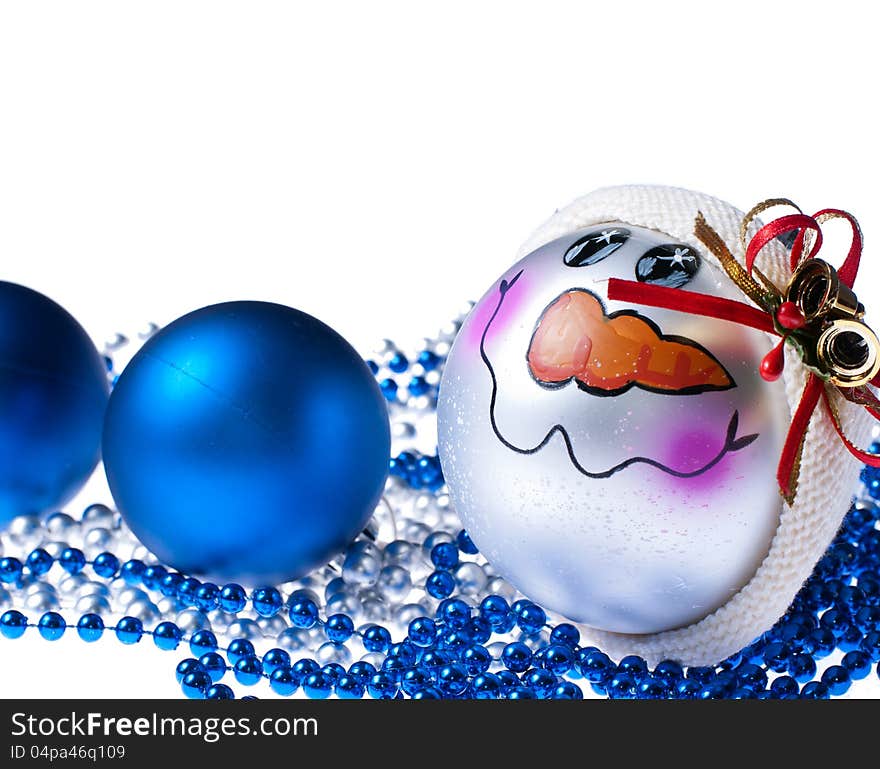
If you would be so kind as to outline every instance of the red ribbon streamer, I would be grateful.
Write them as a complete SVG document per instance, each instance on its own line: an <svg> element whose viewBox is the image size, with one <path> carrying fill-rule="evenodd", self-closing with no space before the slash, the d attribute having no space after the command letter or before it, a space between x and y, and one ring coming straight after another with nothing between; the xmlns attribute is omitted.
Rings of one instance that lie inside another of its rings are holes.
<svg viewBox="0 0 880 769"><path fill-rule="evenodd" d="M684 290L612 278L608 285L608 299L674 310L733 322L779 336L772 312L741 302ZM816 255L823 243L821 223L832 218L844 218L852 227L852 241L847 255L838 272L839 279L851 288L857 276L863 244L860 228L853 215L838 209L824 209L811 217L800 213L783 216L761 227L746 247L745 264L750 275L758 255L766 245L779 236L796 230L797 234L791 253L791 270L795 270L801 262ZM798 405L793 415L777 468L777 478L782 495L791 502L795 494L800 455L810 421L819 401L823 401L836 432L850 453L863 463L880 468L880 456L856 447L846 436L830 398L830 385L811 372ZM808 255L803 255L808 232L816 233ZM864 405L869 414L880 422L880 411L869 405ZM880 374L869 384L880 387Z"/></svg>

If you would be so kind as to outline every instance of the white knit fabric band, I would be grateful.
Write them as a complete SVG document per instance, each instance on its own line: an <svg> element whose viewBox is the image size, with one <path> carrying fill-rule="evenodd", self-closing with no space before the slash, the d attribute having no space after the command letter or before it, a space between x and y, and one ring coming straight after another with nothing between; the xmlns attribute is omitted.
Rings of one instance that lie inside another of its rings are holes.
<svg viewBox="0 0 880 769"><path fill-rule="evenodd" d="M596 644L614 658L636 653L652 664L664 659L674 659L689 665L713 665L744 647L780 619L834 537L849 506L860 466L842 445L827 414L820 405L811 420L803 452L799 486L795 503L790 507L781 500L779 524L768 554L750 581L734 597L710 615L687 627L650 635L627 635L582 628L585 643ZM717 198L682 189L658 186L623 186L600 189L579 199L554 214L520 249L519 258L550 241L582 227L609 221L619 221L658 230L695 247L708 259L718 263L693 236L695 218L699 210L741 261L744 255L738 239L743 213ZM850 438L863 446L871 437L871 419L863 410L837 397L841 418ZM784 377L790 411L796 408L806 381L806 372L796 354L787 347ZM777 285L785 285L788 274L786 251L780 242L769 243L759 258L762 269Z"/></svg>

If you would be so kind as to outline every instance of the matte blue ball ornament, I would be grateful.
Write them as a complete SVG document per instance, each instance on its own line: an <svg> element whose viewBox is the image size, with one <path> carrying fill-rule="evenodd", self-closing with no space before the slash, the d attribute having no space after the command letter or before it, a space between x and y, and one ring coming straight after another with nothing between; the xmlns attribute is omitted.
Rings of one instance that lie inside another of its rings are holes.
<svg viewBox="0 0 880 769"><path fill-rule="evenodd" d="M85 331L67 311L46 296L17 284L0 281L0 529L16 515L40 514L62 505L74 496L93 471L99 459L102 422L109 392L107 370L103 360Z"/></svg>
<svg viewBox="0 0 880 769"><path fill-rule="evenodd" d="M108 405L103 444L105 470L117 506L134 533L159 558L182 571L253 583L279 582L302 575L343 549L362 529L373 512L384 487L390 455L390 433L385 399L366 364L340 335L320 321L298 310L268 302L238 301L203 308L176 320L145 343L121 374Z"/></svg>

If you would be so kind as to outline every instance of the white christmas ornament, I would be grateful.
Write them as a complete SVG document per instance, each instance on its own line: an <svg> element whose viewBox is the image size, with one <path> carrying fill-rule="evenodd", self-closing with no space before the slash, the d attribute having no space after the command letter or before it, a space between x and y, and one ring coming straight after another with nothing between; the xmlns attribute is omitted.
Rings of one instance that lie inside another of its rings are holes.
<svg viewBox="0 0 880 769"><path fill-rule="evenodd" d="M557 213L523 249L525 256L493 283L468 317L447 359L438 406L439 449L452 500L473 539L496 569L530 598L588 627L587 638L613 654L637 653L655 662L667 656L689 664L713 664L751 641L782 614L834 534L846 509L859 465L840 447L831 424L814 415L803 451L800 490L791 508L780 496L775 473L789 423L804 386L804 371L791 351L783 379L770 384L759 376L760 361L779 339L734 323L675 311L608 301L608 279L614 277L744 301L743 295L692 232L699 211L738 258L739 211L709 196L657 186L601 189ZM867 439L869 421L847 403L840 404L842 415L854 440ZM779 242L768 247L768 276L784 277L786 248Z"/></svg>

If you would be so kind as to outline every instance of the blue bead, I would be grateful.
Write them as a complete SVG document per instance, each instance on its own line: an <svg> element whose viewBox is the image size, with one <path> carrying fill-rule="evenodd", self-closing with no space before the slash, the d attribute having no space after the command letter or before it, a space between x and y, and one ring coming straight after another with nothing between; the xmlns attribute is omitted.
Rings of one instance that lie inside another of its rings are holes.
<svg viewBox="0 0 880 769"><path fill-rule="evenodd" d="M240 638L232 641L229 645L227 652L228 659L233 665L241 659L255 657L256 655L255 649L251 641L247 639L241 639Z"/></svg>
<svg viewBox="0 0 880 769"><path fill-rule="evenodd" d="M458 548L455 544L443 542L438 544L433 547L430 553L430 558L435 567L439 569L450 569L457 565L459 561L459 552Z"/></svg>
<svg viewBox="0 0 880 769"><path fill-rule="evenodd" d="M414 376L409 381L407 387L410 394L416 397L423 395L430 390L430 386L424 377L420 376Z"/></svg>
<svg viewBox="0 0 880 769"><path fill-rule="evenodd" d="M859 649L863 636L862 631L855 627L849 627L837 640L837 646L842 652L847 652Z"/></svg>
<svg viewBox="0 0 880 769"><path fill-rule="evenodd" d="M122 372L107 406L103 437L103 463L114 500L133 532L160 560L188 573L209 573L230 580L277 584L323 565L363 530L382 493L388 470L390 435L387 405L367 365L346 340L321 321L292 308L266 302L238 301L204 307L172 322L146 341Z"/></svg>
<svg viewBox="0 0 880 769"><path fill-rule="evenodd" d="M175 670L175 676L178 683L182 683L185 676L193 672L205 672L205 668L200 661L192 658L187 658L178 663Z"/></svg>
<svg viewBox="0 0 880 769"><path fill-rule="evenodd" d="M868 655L861 651L854 650L846 653L842 659L841 664L849 673L852 680L860 680L865 678L870 674L872 660Z"/></svg>
<svg viewBox="0 0 880 769"><path fill-rule="evenodd" d="M493 628L486 620L481 617L473 617L470 622L467 630L475 643L485 644L490 640L493 634Z"/></svg>
<svg viewBox="0 0 880 769"><path fill-rule="evenodd" d="M380 367L374 360L368 359L366 363L370 371L374 376L378 374Z"/></svg>
<svg viewBox="0 0 880 769"><path fill-rule="evenodd" d="M786 675L781 675L772 681L770 687L770 691L774 699L789 699L797 696L799 689L798 682L790 676Z"/></svg>
<svg viewBox="0 0 880 769"><path fill-rule="evenodd" d="M193 601L196 607L205 612L211 611L219 606L219 599L220 589L217 585L208 582L200 584L193 595Z"/></svg>
<svg viewBox="0 0 880 769"><path fill-rule="evenodd" d="M319 612L318 607L312 600L304 598L300 598L291 603L288 612L290 620L294 627L306 629L313 627L318 622Z"/></svg>
<svg viewBox="0 0 880 769"><path fill-rule="evenodd" d="M237 660L233 666L233 673L237 681L246 686L252 686L259 682L262 677L262 666L260 660L255 657L244 657Z"/></svg>
<svg viewBox="0 0 880 769"><path fill-rule="evenodd" d="M417 362L423 367L425 371L431 371L437 368L442 359L435 352L428 350L422 350L417 358Z"/></svg>
<svg viewBox="0 0 880 769"><path fill-rule="evenodd" d="M402 373L406 371L409 365L409 362L405 355L397 351L389 360L387 364L390 370L396 373Z"/></svg>
<svg viewBox="0 0 880 769"><path fill-rule="evenodd" d="M360 684L365 686L372 676L376 675L376 668L368 662L360 661L354 663L348 670L348 675Z"/></svg>
<svg viewBox="0 0 880 769"><path fill-rule="evenodd" d="M667 688L672 689L683 679L684 675L682 666L677 662L670 660L663 660L655 666L653 673L654 677L663 683Z"/></svg>
<svg viewBox="0 0 880 769"><path fill-rule="evenodd" d="M243 587L235 583L228 583L221 589L219 599L219 606L224 612L231 613L238 613L246 606L247 602L246 592Z"/></svg>
<svg viewBox="0 0 880 769"><path fill-rule="evenodd" d="M734 671L737 680L738 686L758 691L766 688L768 681L767 675L763 668L757 665L749 663L745 663Z"/></svg>
<svg viewBox="0 0 880 769"><path fill-rule="evenodd" d="M41 548L36 548L27 557L25 564L30 570L33 575L40 576L48 572L54 561L47 551Z"/></svg>
<svg viewBox="0 0 880 769"><path fill-rule="evenodd" d="M296 677L298 683L300 683L310 674L320 670L320 666L315 660L308 658L301 658L294 663L291 667L292 672Z"/></svg>
<svg viewBox="0 0 880 769"><path fill-rule="evenodd" d="M549 699L559 682L557 678L550 671L542 669L533 669L524 676L524 682L536 695L538 699Z"/></svg>
<svg viewBox="0 0 880 769"><path fill-rule="evenodd" d="M627 672L617 672L611 678L606 686L608 696L612 699L630 699L635 697L636 693L636 680L634 676Z"/></svg>
<svg viewBox="0 0 880 769"><path fill-rule="evenodd" d="M434 686L428 686L412 695L412 700L422 700L426 699L433 700L439 700L444 699L442 692Z"/></svg>
<svg viewBox="0 0 880 769"><path fill-rule="evenodd" d="M0 282L0 402L5 406L0 424L0 531L14 516L24 513L40 514L58 508L71 499L90 475L98 462L103 418L109 392L105 362L84 330L68 312L46 296L14 283Z"/></svg>
<svg viewBox="0 0 880 769"><path fill-rule="evenodd" d="M412 643L419 647L426 648L434 644L437 634L437 627L435 622L429 618L425 617L419 617L410 622L408 628L408 637Z"/></svg>
<svg viewBox="0 0 880 769"><path fill-rule="evenodd" d="M0 581L7 584L16 583L21 576L23 571L23 565L17 558L11 557L5 557L0 560Z"/></svg>
<svg viewBox="0 0 880 769"><path fill-rule="evenodd" d="M494 629L505 622L510 614L510 608L508 603L503 597L496 595L490 595L483 599L479 608L480 616L489 622Z"/></svg>
<svg viewBox="0 0 880 769"><path fill-rule="evenodd" d="M174 623L166 621L157 625L153 631L153 640L155 645L162 650L167 651L175 650L178 647L183 634L179 627Z"/></svg>
<svg viewBox="0 0 880 769"><path fill-rule="evenodd" d="M576 647L580 640L580 633L576 627L568 623L561 623L553 628L550 635L550 642L553 644L561 644L572 649Z"/></svg>
<svg viewBox="0 0 880 769"><path fill-rule="evenodd" d="M141 640L143 633L143 625L141 620L134 617L126 616L119 620L116 626L115 633L118 640L122 643L128 645L137 643Z"/></svg>
<svg viewBox="0 0 880 769"><path fill-rule="evenodd" d="M327 677L334 686L341 676L346 675L346 669L341 665L337 663L328 663L319 670Z"/></svg>
<svg viewBox="0 0 880 769"><path fill-rule="evenodd" d="M95 557L93 564L93 569L97 575L106 578L110 578L115 576L119 570L120 566L120 560L113 554L108 552L104 552Z"/></svg>
<svg viewBox="0 0 880 769"><path fill-rule="evenodd" d="M168 597L175 597L178 593L179 588L183 581L184 577L180 574L175 572L171 572L166 574L161 580L159 589L162 595Z"/></svg>
<svg viewBox="0 0 880 769"><path fill-rule="evenodd" d="M735 700L756 699L757 697L755 690L748 688L740 687L732 690L728 696L729 699Z"/></svg>
<svg viewBox="0 0 880 769"><path fill-rule="evenodd" d="M507 694L507 699L514 700L532 700L537 699L536 694L528 688L524 686L515 686Z"/></svg>
<svg viewBox="0 0 880 769"><path fill-rule="evenodd" d="M402 661L394 657L386 657L382 664L381 668L382 672L388 675L394 680L398 682L401 680L408 666Z"/></svg>
<svg viewBox="0 0 880 769"><path fill-rule="evenodd" d="M104 623L101 616L93 613L89 613L81 616L77 624L77 633L80 639L88 643L94 642L98 640L102 637L104 630Z"/></svg>
<svg viewBox="0 0 880 769"><path fill-rule="evenodd" d="M556 675L564 675L570 670L574 662L574 657L571 647L558 642L552 643L544 650L543 667Z"/></svg>
<svg viewBox="0 0 880 769"><path fill-rule="evenodd" d="M354 625L352 620L349 616L339 613L329 616L324 626L325 636L331 641L338 643L343 643L349 639L354 631Z"/></svg>
<svg viewBox="0 0 880 769"><path fill-rule="evenodd" d="M446 649L436 649L423 652L420 662L421 666L431 671L435 672L444 666L456 660L456 656L450 651Z"/></svg>
<svg viewBox="0 0 880 769"><path fill-rule="evenodd" d="M622 658L618 664L618 671L630 673L638 680L642 676L646 674L648 670L647 664L644 659L635 655L630 655Z"/></svg>
<svg viewBox="0 0 880 769"><path fill-rule="evenodd" d="M852 679L848 670L844 667L840 665L834 665L827 668L823 673L821 677L821 682L827 686L831 694L835 696L839 696L846 693L850 687Z"/></svg>
<svg viewBox="0 0 880 769"><path fill-rule="evenodd" d="M692 699L697 698L699 694L703 689L704 685L693 679L687 678L680 681L675 688L679 699Z"/></svg>
<svg viewBox="0 0 880 769"><path fill-rule="evenodd" d="M414 664L418 658L419 652L419 648L408 639L403 642L390 646L387 652L387 656L399 659L404 665L408 666Z"/></svg>
<svg viewBox="0 0 880 769"><path fill-rule="evenodd" d="M638 699L659 699L664 698L670 689L663 679L652 674L647 674L637 681L636 695Z"/></svg>
<svg viewBox="0 0 880 769"><path fill-rule="evenodd" d="M339 699L361 699L365 692L365 688L364 683L352 676L347 674L342 676L337 680L334 688L336 695Z"/></svg>
<svg viewBox="0 0 880 769"><path fill-rule="evenodd" d="M398 386L395 380L391 378L384 378L379 384L381 393L387 401L394 402L397 396Z"/></svg>
<svg viewBox="0 0 880 769"><path fill-rule="evenodd" d="M476 555L479 551L466 530L462 529L457 535L456 542L458 548L460 552L470 555Z"/></svg>
<svg viewBox="0 0 880 769"><path fill-rule="evenodd" d="M132 559L124 563L120 570L120 575L127 584L135 586L139 585L146 567L140 560Z"/></svg>
<svg viewBox="0 0 880 769"><path fill-rule="evenodd" d="M38 622L38 632L45 640L52 641L58 640L63 636L66 629L66 623L63 617L59 614L55 612L47 612L43 614Z"/></svg>
<svg viewBox="0 0 880 769"><path fill-rule="evenodd" d="M461 661L469 676L475 676L487 671L491 663L492 659L491 655L485 647L481 645L476 644L465 648L461 656Z"/></svg>
<svg viewBox="0 0 880 769"><path fill-rule="evenodd" d="M880 661L880 631L866 633L860 645L860 650L866 653L873 662L877 662Z"/></svg>
<svg viewBox="0 0 880 769"><path fill-rule="evenodd" d="M810 641L814 658L819 659L829 655L836 647L836 640L832 631L821 627L814 630L810 635Z"/></svg>
<svg viewBox="0 0 880 769"><path fill-rule="evenodd" d="M195 596L201 584L199 580L191 577L187 577L182 580L178 587L177 594L178 598L186 605L195 605Z"/></svg>
<svg viewBox="0 0 880 769"><path fill-rule="evenodd" d="M784 672L787 668L791 653L789 647L781 642L773 642L766 645L763 655L763 660L766 666L771 670L775 672Z"/></svg>
<svg viewBox="0 0 880 769"><path fill-rule="evenodd" d="M254 609L261 617L270 617L274 616L280 611L283 606L283 599L279 591L273 587L262 587L254 590L251 598Z"/></svg>
<svg viewBox="0 0 880 769"><path fill-rule="evenodd" d="M864 606L857 611L854 618L856 624L861 631L865 633L880 631L880 606Z"/></svg>
<svg viewBox="0 0 880 769"><path fill-rule="evenodd" d="M205 699L210 700L230 700L234 699L234 694L231 688L224 684L214 684L205 691Z"/></svg>
<svg viewBox="0 0 880 769"><path fill-rule="evenodd" d="M547 622L546 614L543 609L531 602L524 602L516 612L516 622L520 629L529 634L537 632L543 628Z"/></svg>
<svg viewBox="0 0 880 769"><path fill-rule="evenodd" d="M444 694L453 696L463 693L469 684L467 671L464 666L456 663L452 663L441 668L437 675L437 686Z"/></svg>
<svg viewBox="0 0 880 769"><path fill-rule="evenodd" d="M385 628L378 625L370 625L364 630L363 637L363 644L366 650L370 652L383 652L387 650L391 643L391 633Z"/></svg>
<svg viewBox="0 0 880 769"><path fill-rule="evenodd" d="M70 574L77 574L81 572L85 566L86 560L84 553L80 550L76 548L66 548L61 553L59 557L59 563L64 570Z"/></svg>
<svg viewBox="0 0 880 769"><path fill-rule="evenodd" d="M155 590L159 588L162 580L167 575L167 571L162 565L150 565L145 568L142 578L142 583L144 587L150 590Z"/></svg>
<svg viewBox="0 0 880 769"><path fill-rule="evenodd" d="M463 601L459 599L445 599L439 606L437 612L437 617L443 621L449 627L456 630L462 630L469 625L471 617L471 611L469 606Z"/></svg>
<svg viewBox="0 0 880 769"><path fill-rule="evenodd" d="M367 691L373 699L394 699L398 691L398 686L394 678L384 672L377 672L371 677L367 686Z"/></svg>
<svg viewBox="0 0 880 769"><path fill-rule="evenodd" d="M287 697L292 695L299 687L299 678L293 673L291 669L282 667L273 671L269 677L270 688L277 694Z"/></svg>
<svg viewBox="0 0 880 769"><path fill-rule="evenodd" d="M449 571L438 570L431 573L426 580L426 592L432 597L438 599L446 598L451 595L455 587L455 580Z"/></svg>
<svg viewBox="0 0 880 769"><path fill-rule="evenodd" d="M213 651L209 651L200 656L198 660L202 667L210 676L215 683L223 678L227 670L226 660L218 653Z"/></svg>
<svg viewBox="0 0 880 769"><path fill-rule="evenodd" d="M405 672L401 680L401 687L405 693L412 696L423 689L431 685L433 679L430 673L424 668L416 667L410 669Z"/></svg>
<svg viewBox="0 0 880 769"><path fill-rule="evenodd" d="M470 686L470 691L475 699L497 699L501 692L501 683L497 675L490 673L484 673L474 677Z"/></svg>
<svg viewBox="0 0 880 769"><path fill-rule="evenodd" d="M513 642L506 645L502 651L501 660L505 667L509 670L515 673L522 673L530 667L532 659L532 653L528 646L521 642Z"/></svg>
<svg viewBox="0 0 880 769"><path fill-rule="evenodd" d="M817 669L815 660L809 654L801 653L794 653L788 661L788 672L798 683L804 683L810 680L815 676Z"/></svg>
<svg viewBox="0 0 880 769"><path fill-rule="evenodd" d="M593 684L604 685L611 678L616 667L607 655L596 649L589 648L582 649L578 652L576 665L582 676L588 681Z"/></svg>
<svg viewBox="0 0 880 769"><path fill-rule="evenodd" d="M821 626L831 631L838 639L850 626L852 619L847 612L837 608L832 608L825 611L820 620Z"/></svg>
<svg viewBox="0 0 880 769"><path fill-rule="evenodd" d="M801 691L800 696L805 699L813 699L824 700L830 698L830 691L827 685L818 681L810 681L804 685Z"/></svg>
<svg viewBox="0 0 880 769"><path fill-rule="evenodd" d="M205 671L195 671L187 674L183 679L181 683L181 687L185 696L191 699L204 699L212 684L210 676Z"/></svg>
<svg viewBox="0 0 880 769"><path fill-rule="evenodd" d="M571 681L563 681L557 685L549 697L556 700L582 700L584 697L582 689Z"/></svg>
<svg viewBox="0 0 880 769"><path fill-rule="evenodd" d="M200 630L193 633L189 644L191 652L195 655L199 655L218 649L218 642L214 633L209 630Z"/></svg>
<svg viewBox="0 0 880 769"><path fill-rule="evenodd" d="M283 649L277 648L272 648L263 655L262 662L263 672L267 675L271 675L276 669L283 668L289 668L291 665L291 659L289 653Z"/></svg>

